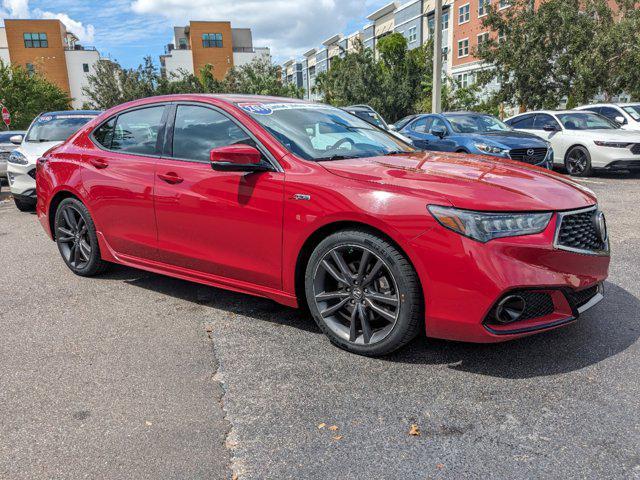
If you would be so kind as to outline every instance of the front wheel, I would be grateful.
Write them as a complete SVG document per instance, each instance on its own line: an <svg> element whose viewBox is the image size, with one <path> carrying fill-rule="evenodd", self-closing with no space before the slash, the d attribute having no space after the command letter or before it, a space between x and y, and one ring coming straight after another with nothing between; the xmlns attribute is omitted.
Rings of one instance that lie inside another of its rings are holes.
<svg viewBox="0 0 640 480"><path fill-rule="evenodd" d="M592 175L592 167L590 154L586 148L579 146L575 146L567 154L565 161L565 167L570 176L585 177Z"/></svg>
<svg viewBox="0 0 640 480"><path fill-rule="evenodd" d="M94 223L88 210L84 204L75 198L67 198L60 203L55 214L55 239L61 255L67 266L76 274L82 276L92 276L103 272L108 264L101 259L97 236Z"/></svg>
<svg viewBox="0 0 640 480"><path fill-rule="evenodd" d="M389 241L369 232L357 230L344 230L331 235L325 239L315 248L308 263L305 278L305 290L308 306L317 324L335 345L355 353L370 356L377 356L387 354L407 344L420 332L423 324L421 291L417 275L408 259Z"/></svg>

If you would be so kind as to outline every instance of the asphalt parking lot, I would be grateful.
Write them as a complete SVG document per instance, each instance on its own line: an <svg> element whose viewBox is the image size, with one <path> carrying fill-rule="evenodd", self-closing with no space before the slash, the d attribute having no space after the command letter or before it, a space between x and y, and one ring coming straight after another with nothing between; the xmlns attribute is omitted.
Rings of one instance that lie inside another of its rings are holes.
<svg viewBox="0 0 640 480"><path fill-rule="evenodd" d="M640 175L608 175L581 181L597 193L608 220L613 256L605 300L570 327L506 344L478 345L420 339L404 350L381 360L350 355L330 345L309 317L271 302L118 266L100 278L85 279L72 275L59 257L55 244L47 239L34 215L19 213L10 201L0 202L0 298L0 478L228 478L255 479L600 478L640 479L640 269ZM414 424L421 435L408 434Z"/></svg>

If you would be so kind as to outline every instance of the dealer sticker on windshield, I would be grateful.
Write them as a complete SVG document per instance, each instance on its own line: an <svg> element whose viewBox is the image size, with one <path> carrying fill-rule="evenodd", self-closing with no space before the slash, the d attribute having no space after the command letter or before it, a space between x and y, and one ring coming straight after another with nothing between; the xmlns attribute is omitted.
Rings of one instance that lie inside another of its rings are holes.
<svg viewBox="0 0 640 480"><path fill-rule="evenodd" d="M238 103L237 106L244 111L250 114L261 115L270 115L274 112L283 110L320 109L331 109L335 108L328 105L312 103L295 103L291 102L279 103L266 103L253 102L249 103Z"/></svg>

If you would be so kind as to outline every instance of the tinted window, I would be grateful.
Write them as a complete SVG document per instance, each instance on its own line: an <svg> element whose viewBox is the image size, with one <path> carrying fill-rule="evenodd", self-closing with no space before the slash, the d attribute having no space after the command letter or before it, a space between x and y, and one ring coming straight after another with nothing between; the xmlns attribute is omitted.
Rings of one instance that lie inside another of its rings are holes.
<svg viewBox="0 0 640 480"><path fill-rule="evenodd" d="M101 145L106 148L111 148L111 145L115 128L115 121L116 121L115 117L103 124L94 131L93 135L96 141Z"/></svg>
<svg viewBox="0 0 640 480"><path fill-rule="evenodd" d="M121 114L117 118L115 129L111 143L111 149L126 152L140 154L157 154L156 143L165 106L156 106L132 111Z"/></svg>
<svg viewBox="0 0 640 480"><path fill-rule="evenodd" d="M506 122L512 127L518 129L533 129L534 115L524 115L526 116L517 117Z"/></svg>
<svg viewBox="0 0 640 480"><path fill-rule="evenodd" d="M545 126L550 125L554 126L554 127L559 129L559 126L555 120L551 115L545 114L537 114L534 121L533 125L533 129L539 130L543 130Z"/></svg>
<svg viewBox="0 0 640 480"><path fill-rule="evenodd" d="M208 162L210 158L210 149L235 144L242 144L255 145L252 139L232 121L222 114L212 109L198 106L182 105L177 107L173 138L173 157Z"/></svg>
<svg viewBox="0 0 640 480"><path fill-rule="evenodd" d="M411 126L411 129L419 133L427 133L430 129L430 127L433 121L433 117L422 117L414 122Z"/></svg>
<svg viewBox="0 0 640 480"><path fill-rule="evenodd" d="M569 130L588 130L592 129L605 130L618 129L619 125L610 121L604 117L590 112L583 112L579 113L571 113L559 114L557 115L565 128Z"/></svg>
<svg viewBox="0 0 640 480"><path fill-rule="evenodd" d="M441 119L437 117L434 117L432 125L429 126L429 131L430 131L435 128L443 129L448 132L448 129L445 122Z"/></svg>
<svg viewBox="0 0 640 480"><path fill-rule="evenodd" d="M623 117L622 113L615 109L611 107L602 107L599 113L610 120L615 122L616 117Z"/></svg>

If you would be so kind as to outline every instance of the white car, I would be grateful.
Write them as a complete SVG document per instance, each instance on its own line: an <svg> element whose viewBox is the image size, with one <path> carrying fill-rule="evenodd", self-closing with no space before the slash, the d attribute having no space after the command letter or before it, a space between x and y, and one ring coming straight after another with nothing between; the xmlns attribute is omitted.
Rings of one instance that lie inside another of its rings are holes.
<svg viewBox="0 0 640 480"><path fill-rule="evenodd" d="M29 211L35 209L36 199L36 162L47 150L62 143L82 126L102 112L96 111L63 111L44 113L35 118L24 137L18 135L11 137L11 142L20 145L9 154L7 166L7 176L11 192L17 208L22 211Z"/></svg>
<svg viewBox="0 0 640 480"><path fill-rule="evenodd" d="M587 105L578 107L574 110L587 110L601 115L619 124L621 128L627 130L640 131L640 103L628 103L618 104L602 103L600 104Z"/></svg>
<svg viewBox="0 0 640 480"><path fill-rule="evenodd" d="M515 129L535 134L550 142L555 153L554 160L555 165L564 165L571 176L589 176L595 168L617 169L624 170L640 169L640 132L620 129L617 124L596 113L585 111L567 110L569 111L537 111L524 113L508 119L506 123Z"/></svg>
<svg viewBox="0 0 640 480"><path fill-rule="evenodd" d="M15 144L10 141L12 137L23 135L26 133L23 131L0 131L0 182L7 177L7 161L9 156L11 152L17 148L16 144Z"/></svg>

